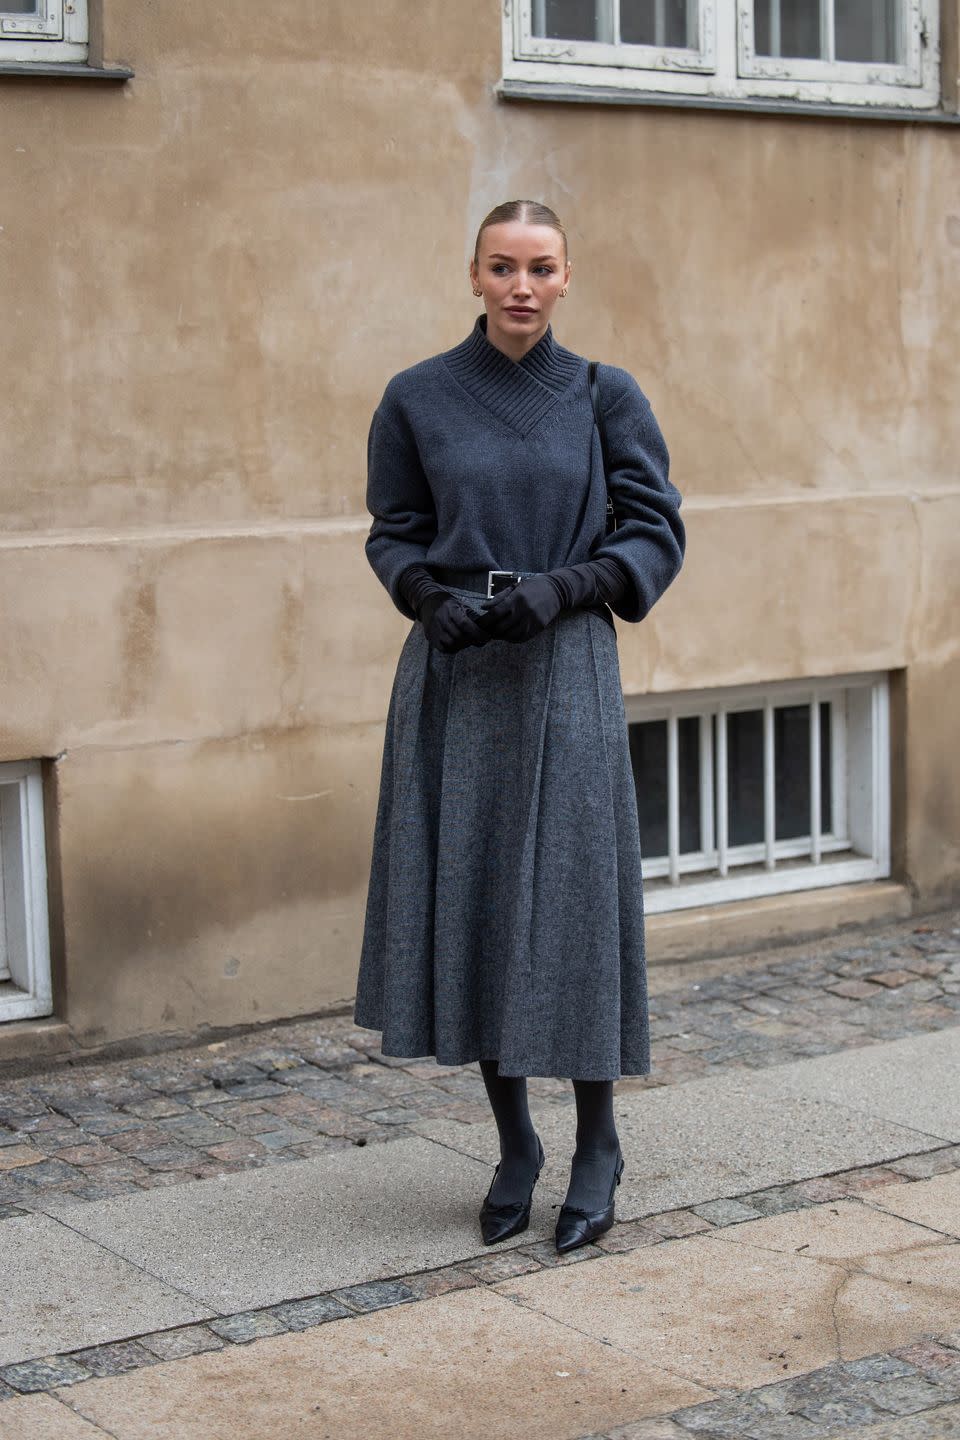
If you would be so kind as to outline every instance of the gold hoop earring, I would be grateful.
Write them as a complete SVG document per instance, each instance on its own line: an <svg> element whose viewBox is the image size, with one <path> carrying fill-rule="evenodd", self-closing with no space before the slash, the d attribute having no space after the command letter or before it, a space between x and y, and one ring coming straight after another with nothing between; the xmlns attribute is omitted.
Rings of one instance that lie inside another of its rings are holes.
<svg viewBox="0 0 960 1440"><path fill-rule="evenodd" d="M473 290L473 295L476 297L480 297L482 294L482 290L478 288L474 287Z"/></svg>
<svg viewBox="0 0 960 1440"><path fill-rule="evenodd" d="M567 288L565 287L560 290L559 295L561 298L566 297L567 293Z"/></svg>

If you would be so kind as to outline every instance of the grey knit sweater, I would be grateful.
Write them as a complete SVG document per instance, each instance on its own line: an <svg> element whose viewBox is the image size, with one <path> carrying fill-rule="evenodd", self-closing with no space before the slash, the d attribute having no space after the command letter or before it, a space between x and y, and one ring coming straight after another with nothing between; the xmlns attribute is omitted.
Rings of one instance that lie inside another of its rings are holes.
<svg viewBox="0 0 960 1440"><path fill-rule="evenodd" d="M365 546L368 560L400 612L415 619L406 581L422 565L458 570L558 571L603 556L626 578L610 585L611 565L597 566L606 583L600 593L623 620L640 621L681 569L686 541L678 491L668 479L668 450L649 403L630 373L601 364L598 377L610 459L609 490L619 522L612 534L605 535L607 485L587 380L587 360L557 344L552 329L517 363L486 339L486 315L461 344L397 374L389 382L372 420L368 443L367 506L374 518Z"/></svg>

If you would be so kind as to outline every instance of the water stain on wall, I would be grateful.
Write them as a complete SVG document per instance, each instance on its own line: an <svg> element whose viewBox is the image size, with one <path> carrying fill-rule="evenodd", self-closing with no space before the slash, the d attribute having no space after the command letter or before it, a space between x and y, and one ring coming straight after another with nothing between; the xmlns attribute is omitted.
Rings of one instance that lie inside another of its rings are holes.
<svg viewBox="0 0 960 1440"><path fill-rule="evenodd" d="M143 574L147 561L141 561L137 569L137 574L129 593L124 598L122 610L122 670L118 687L118 708L121 715L128 716L147 701L153 689L158 658L157 587L156 578Z"/></svg>

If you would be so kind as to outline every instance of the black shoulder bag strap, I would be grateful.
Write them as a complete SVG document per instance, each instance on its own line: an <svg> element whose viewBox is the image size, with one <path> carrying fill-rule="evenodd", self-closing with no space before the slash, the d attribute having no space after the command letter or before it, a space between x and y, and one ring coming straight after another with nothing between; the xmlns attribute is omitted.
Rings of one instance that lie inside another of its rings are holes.
<svg viewBox="0 0 960 1440"><path fill-rule="evenodd" d="M600 399L598 377L598 361L588 361L588 380L595 421L599 436L605 477L609 486L610 467L606 429ZM617 527L618 523L608 487L607 494L606 517L606 534L612 533Z"/></svg>

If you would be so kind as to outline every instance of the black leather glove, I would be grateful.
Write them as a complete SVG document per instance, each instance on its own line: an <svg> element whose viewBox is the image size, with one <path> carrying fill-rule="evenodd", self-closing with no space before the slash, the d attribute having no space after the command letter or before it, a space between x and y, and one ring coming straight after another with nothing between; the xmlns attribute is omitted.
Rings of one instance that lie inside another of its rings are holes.
<svg viewBox="0 0 960 1440"><path fill-rule="evenodd" d="M425 634L430 644L443 653L453 653L470 646L481 646L487 643L491 637L482 630L475 617L459 597L448 593L442 597L433 597L425 603L421 618Z"/></svg>
<svg viewBox="0 0 960 1440"><path fill-rule="evenodd" d="M624 599L633 585L630 576L616 560L608 557L599 558L525 578L486 603L479 621L493 638L500 638L519 643L531 638L549 625L561 611L570 611L599 604L611 604Z"/></svg>
<svg viewBox="0 0 960 1440"><path fill-rule="evenodd" d="M562 607L562 595L550 572L524 577L492 599L485 601L478 621L491 638L503 639L513 643L522 643L544 630L558 615Z"/></svg>
<svg viewBox="0 0 960 1440"><path fill-rule="evenodd" d="M479 646L487 643L491 637L481 629L468 607L457 597L436 582L426 566L417 564L407 568L400 577L399 588L422 626L429 643L443 653L454 653L469 646Z"/></svg>
<svg viewBox="0 0 960 1440"><path fill-rule="evenodd" d="M560 589L562 597L562 609L569 610L602 604L614 607L625 601L634 586L630 575L616 559L609 557L598 558L549 572L551 577Z"/></svg>

